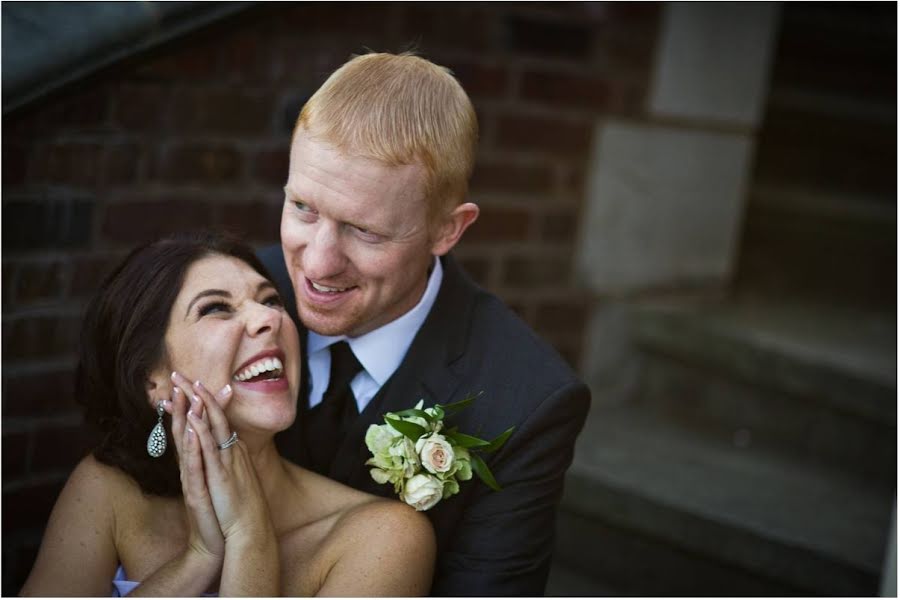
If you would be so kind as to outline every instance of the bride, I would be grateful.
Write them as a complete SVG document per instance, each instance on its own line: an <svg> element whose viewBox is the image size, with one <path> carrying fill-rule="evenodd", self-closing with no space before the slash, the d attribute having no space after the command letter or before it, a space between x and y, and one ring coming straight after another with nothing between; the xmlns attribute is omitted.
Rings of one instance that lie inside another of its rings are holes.
<svg viewBox="0 0 900 600"><path fill-rule="evenodd" d="M393 596L428 594L436 549L429 519L400 502L376 498L300 468L279 456L272 437L295 420L301 368L298 334L265 270L249 248L221 236L201 234L166 238L135 250L105 282L85 317L78 367L78 394L88 421L102 432L101 444L73 472L53 509L35 565L22 590L22 595L55 596L141 595L146 596L252 595Z"/></svg>

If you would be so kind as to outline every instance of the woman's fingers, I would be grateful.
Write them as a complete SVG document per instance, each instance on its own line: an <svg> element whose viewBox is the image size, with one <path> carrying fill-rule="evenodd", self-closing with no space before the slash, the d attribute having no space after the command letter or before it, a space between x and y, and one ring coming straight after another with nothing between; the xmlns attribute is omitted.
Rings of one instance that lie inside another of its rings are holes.
<svg viewBox="0 0 900 600"><path fill-rule="evenodd" d="M195 429L188 424L183 431L181 463L182 461L181 477L184 500L200 542L207 551L220 556L224 550L224 539L212 505L210 493L204 475L204 465L198 436Z"/></svg>
<svg viewBox="0 0 900 600"><path fill-rule="evenodd" d="M171 416L171 432L178 454L181 455L183 451L184 432L186 421L187 402L184 395L179 388L174 387L171 401L166 403L165 407Z"/></svg>
<svg viewBox="0 0 900 600"><path fill-rule="evenodd" d="M189 426L193 428L200 447L204 465L207 475L211 480L218 481L222 481L224 474L221 453L214 440L208 424L205 420L198 418L193 412L188 414Z"/></svg>
<svg viewBox="0 0 900 600"><path fill-rule="evenodd" d="M196 382L193 387L198 396L202 397L211 431L217 444L225 442L232 435L232 430L230 425L227 420L222 407L227 405L231 398L232 392L231 386L227 385L213 397L207 389L200 382Z"/></svg>
<svg viewBox="0 0 900 600"><path fill-rule="evenodd" d="M180 389L186 399L191 399L195 394L192 382L176 371L171 374L171 380L176 387ZM189 410L197 411L198 416L202 418L203 414L203 409L202 404L197 408L192 405Z"/></svg>

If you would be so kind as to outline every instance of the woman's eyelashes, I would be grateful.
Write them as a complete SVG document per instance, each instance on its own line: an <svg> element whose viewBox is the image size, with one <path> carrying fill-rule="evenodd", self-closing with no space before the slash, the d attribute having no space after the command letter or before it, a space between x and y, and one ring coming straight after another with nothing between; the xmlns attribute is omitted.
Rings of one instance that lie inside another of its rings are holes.
<svg viewBox="0 0 900 600"><path fill-rule="evenodd" d="M281 298L277 293L273 293L265 298L263 301L264 305L280 308L284 306L283 302Z"/></svg>
<svg viewBox="0 0 900 600"><path fill-rule="evenodd" d="M201 304L198 308L198 317L202 317L215 314L220 315L227 315L234 312L233 306L228 302L221 300L215 300L205 304ZM262 305L275 308L282 309L284 306L282 299L277 293L271 293L258 302Z"/></svg>
<svg viewBox="0 0 900 600"><path fill-rule="evenodd" d="M223 301L213 301L205 304L201 304L198 308L198 315L201 317L217 313L231 313L231 306L227 303Z"/></svg>

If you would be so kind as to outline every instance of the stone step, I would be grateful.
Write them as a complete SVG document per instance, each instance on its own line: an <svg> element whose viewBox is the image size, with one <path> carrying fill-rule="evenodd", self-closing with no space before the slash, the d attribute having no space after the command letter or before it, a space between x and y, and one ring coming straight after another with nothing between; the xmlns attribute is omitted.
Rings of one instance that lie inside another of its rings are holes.
<svg viewBox="0 0 900 600"><path fill-rule="evenodd" d="M744 445L755 444L787 451L806 458L879 477L885 481L896 481L896 316L758 298L746 298L738 301L703 304L672 301L644 303L630 311L631 331L642 359L635 400L674 421Z"/></svg>
<svg viewBox="0 0 900 600"><path fill-rule="evenodd" d="M829 190L833 193L860 194L885 197L896 196L896 120L890 123L880 122L871 118L871 110L856 118L831 116L812 111L797 103L787 105L782 100L780 104L768 104L757 141L753 183L802 185L811 189Z"/></svg>
<svg viewBox="0 0 900 600"><path fill-rule="evenodd" d="M738 268L737 289L776 295L804 296L813 302L869 307L873 310L894 312L896 308L896 194L890 197L828 193L799 186L755 184L745 218Z"/></svg>
<svg viewBox="0 0 900 600"><path fill-rule="evenodd" d="M706 438L664 422L638 406L593 411L578 443L562 505L557 560L626 595L872 595L877 593L894 499L894 486L878 486L870 480L782 455L772 454L755 446L740 449L727 441Z"/></svg>
<svg viewBox="0 0 900 600"><path fill-rule="evenodd" d="M545 596L550 597L600 597L621 596L621 593L604 582L593 578L587 574L572 568L555 560L551 567L545 592Z"/></svg>

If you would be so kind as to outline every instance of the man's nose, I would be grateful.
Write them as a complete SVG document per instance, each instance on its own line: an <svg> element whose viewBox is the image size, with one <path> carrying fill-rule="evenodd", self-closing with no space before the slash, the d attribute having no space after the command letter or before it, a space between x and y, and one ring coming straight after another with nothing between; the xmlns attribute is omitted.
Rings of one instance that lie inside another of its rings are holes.
<svg viewBox="0 0 900 600"><path fill-rule="evenodd" d="M324 280L340 274L344 270L346 259L341 244L339 225L331 223L321 223L311 235L303 251L302 264L306 277L312 280Z"/></svg>

